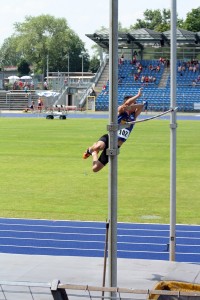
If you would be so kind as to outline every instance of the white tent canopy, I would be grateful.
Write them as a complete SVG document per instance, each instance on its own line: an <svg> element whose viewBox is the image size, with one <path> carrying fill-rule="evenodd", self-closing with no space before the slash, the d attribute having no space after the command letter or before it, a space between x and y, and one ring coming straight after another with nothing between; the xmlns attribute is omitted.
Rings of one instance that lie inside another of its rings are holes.
<svg viewBox="0 0 200 300"><path fill-rule="evenodd" d="M41 97L48 97L46 98L52 97L56 97L60 95L60 93L51 91L40 91L42 92L37 92L37 95Z"/></svg>
<svg viewBox="0 0 200 300"><path fill-rule="evenodd" d="M23 76L19 78L23 80L28 80L32 79L32 77L27 75Z"/></svg>
<svg viewBox="0 0 200 300"><path fill-rule="evenodd" d="M17 80L19 80L19 77L15 75L10 76L8 78L10 83L13 83Z"/></svg>

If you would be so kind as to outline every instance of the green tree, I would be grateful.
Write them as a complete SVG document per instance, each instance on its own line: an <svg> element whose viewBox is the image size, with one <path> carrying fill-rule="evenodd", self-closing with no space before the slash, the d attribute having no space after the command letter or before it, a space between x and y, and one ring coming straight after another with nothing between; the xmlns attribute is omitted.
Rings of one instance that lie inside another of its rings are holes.
<svg viewBox="0 0 200 300"><path fill-rule="evenodd" d="M188 13L187 12L186 19L183 25L184 29L195 32L199 32L200 30L200 7L199 7L195 9L192 9L192 11Z"/></svg>
<svg viewBox="0 0 200 300"><path fill-rule="evenodd" d="M12 66L10 65L16 66L21 58L22 56L22 52L17 49L17 39L14 35L4 40L4 42L0 50L0 52L1 62L2 66Z"/></svg>
<svg viewBox="0 0 200 300"><path fill-rule="evenodd" d="M101 57L102 59L103 55L103 52L107 52L106 49L101 48L98 44L95 43L91 48L92 48L93 52L96 57ZM97 30L96 31L95 33L104 35L109 33L109 29L104 26L101 26L101 28Z"/></svg>
<svg viewBox="0 0 200 300"><path fill-rule="evenodd" d="M29 75L30 71L31 71L30 68L29 63L24 59L22 59L18 65L18 72L19 76L28 75Z"/></svg>
<svg viewBox="0 0 200 300"><path fill-rule="evenodd" d="M58 18L48 15L40 15L42 16L35 17L27 16L24 22L14 24L15 29L15 33L13 37L10 37L7 49L7 56L9 56L9 45L11 46L15 43L15 53L23 56L26 61L30 62L34 69L34 73L41 73L46 74L47 62L47 58L48 56L49 67L49 71L67 71L67 55L70 55L70 71L81 71L82 66L82 62L79 55L82 51L85 52L84 44L75 32L69 28L67 21L63 18ZM84 56L84 67L86 70L89 66L89 56L86 52ZM3 48L1 48L0 53L3 54ZM12 61L12 57L8 58Z"/></svg>
<svg viewBox="0 0 200 300"><path fill-rule="evenodd" d="M118 22L118 28L119 32L122 32L120 33L124 32L124 33L128 32L128 28L124 27L123 26L121 22Z"/></svg>
<svg viewBox="0 0 200 300"><path fill-rule="evenodd" d="M102 59L103 55L103 52L106 53L108 52L107 49L102 49L98 44L94 44L91 48L93 49L94 53L94 55L97 57L101 57ZM97 30L96 29L96 33L102 35L100 34L105 35L105 34L108 35L109 33L109 29L104 26L101 26L101 28ZM121 22L118 22L118 31L122 33L123 31L124 33L128 32L128 28L123 27Z"/></svg>
<svg viewBox="0 0 200 300"><path fill-rule="evenodd" d="M97 56L94 55L94 57L93 55L90 61L89 71L94 72L92 73L96 73L100 65L100 61L97 57Z"/></svg>
<svg viewBox="0 0 200 300"><path fill-rule="evenodd" d="M144 15L144 19L137 19L137 21L134 25L130 26L130 29L135 29L146 28L157 31L158 32L162 32L166 31L170 29L170 10L168 9L163 9L162 11L158 9L154 10L150 10L148 9L142 14ZM177 25L178 27L182 27L183 25L183 20L177 17Z"/></svg>

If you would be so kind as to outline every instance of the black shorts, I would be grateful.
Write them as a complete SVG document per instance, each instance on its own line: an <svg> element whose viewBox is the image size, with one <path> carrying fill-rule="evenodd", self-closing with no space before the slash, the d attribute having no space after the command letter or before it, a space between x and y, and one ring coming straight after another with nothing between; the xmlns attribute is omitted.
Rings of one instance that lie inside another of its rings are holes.
<svg viewBox="0 0 200 300"><path fill-rule="evenodd" d="M106 153L107 148L108 150L109 144L109 138L108 134L106 134L102 136L98 141L103 141L105 143L105 147L104 149L101 153L98 159L104 166L108 163L109 159L109 157Z"/></svg>

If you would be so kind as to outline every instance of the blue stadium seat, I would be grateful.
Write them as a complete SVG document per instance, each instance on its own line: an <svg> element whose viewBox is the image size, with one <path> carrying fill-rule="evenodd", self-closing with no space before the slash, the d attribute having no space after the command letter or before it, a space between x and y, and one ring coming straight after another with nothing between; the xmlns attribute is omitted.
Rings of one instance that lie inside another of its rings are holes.
<svg viewBox="0 0 200 300"><path fill-rule="evenodd" d="M158 60L142 60L141 63L143 67L142 73L139 76L139 80L135 82L132 75L136 73L136 66L131 64L129 60L126 60L124 64L119 66L119 76L122 80L118 88L118 103L121 104L125 95L133 95L137 93L139 87L144 86L143 97L148 99L152 110L161 111L166 108L167 110L170 105L170 74L166 81L166 86L162 88L158 86L163 74L164 70L164 66L162 64L159 72L149 71L148 67L150 64L154 65L158 65ZM192 81L197 77L199 73L195 73L191 71L186 70L181 77L177 71L177 102L179 107L179 111L193 111L194 107L194 102L200 101L200 87L192 87ZM108 110L109 95L101 92L96 100L96 110ZM141 75L146 75L148 76L152 74L156 76L156 84L150 84L146 85L141 83ZM182 62L178 61L177 66ZM107 85L107 92L109 88Z"/></svg>

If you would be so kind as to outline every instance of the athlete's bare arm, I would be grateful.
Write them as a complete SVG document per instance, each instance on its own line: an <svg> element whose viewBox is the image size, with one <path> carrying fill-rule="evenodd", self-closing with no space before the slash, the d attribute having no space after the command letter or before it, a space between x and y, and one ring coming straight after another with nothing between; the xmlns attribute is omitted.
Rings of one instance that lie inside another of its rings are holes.
<svg viewBox="0 0 200 300"><path fill-rule="evenodd" d="M118 113L124 113L122 112L127 111L131 109L127 108L128 107L135 104L137 99L142 95L142 89L140 88L137 95L134 96L129 98L130 99L127 99L125 103L124 103L120 106L118 108Z"/></svg>
<svg viewBox="0 0 200 300"><path fill-rule="evenodd" d="M143 110L144 106L144 104L137 104L136 103L137 107L135 111L135 118L136 118L140 115Z"/></svg>

